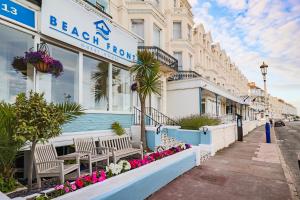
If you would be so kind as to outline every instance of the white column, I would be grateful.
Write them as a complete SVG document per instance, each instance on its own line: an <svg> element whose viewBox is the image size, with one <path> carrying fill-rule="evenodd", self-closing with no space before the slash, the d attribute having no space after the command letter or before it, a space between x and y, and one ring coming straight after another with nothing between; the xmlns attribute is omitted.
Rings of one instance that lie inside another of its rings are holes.
<svg viewBox="0 0 300 200"><path fill-rule="evenodd" d="M83 103L83 53L81 52L79 52L79 57L78 61L79 59L78 76L78 88L79 86L78 91L78 103L82 105Z"/></svg>

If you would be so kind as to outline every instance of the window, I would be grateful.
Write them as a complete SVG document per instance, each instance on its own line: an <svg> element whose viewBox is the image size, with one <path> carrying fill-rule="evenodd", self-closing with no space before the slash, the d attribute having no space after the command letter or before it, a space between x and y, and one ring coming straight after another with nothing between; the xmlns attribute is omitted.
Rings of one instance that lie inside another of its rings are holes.
<svg viewBox="0 0 300 200"><path fill-rule="evenodd" d="M131 22L131 27L132 31L142 38L143 39L139 39L138 43L140 43L137 45L142 46L144 46L144 20L142 19L132 19Z"/></svg>
<svg viewBox="0 0 300 200"><path fill-rule="evenodd" d="M84 96L83 100L83 104L84 108L89 109L94 109L108 111L109 109L109 63L102 61L97 60L86 56L84 56L83 59L83 96Z"/></svg>
<svg viewBox="0 0 300 200"><path fill-rule="evenodd" d="M1 76L0 91L0 101L4 100L3 101L11 103L15 101L15 97L22 92L26 92L33 89L33 67L28 66L27 71L24 71L24 74L15 71L11 64L15 57L20 56L24 56L24 53L34 46L34 42L32 36L0 24L0 72Z"/></svg>
<svg viewBox="0 0 300 200"><path fill-rule="evenodd" d="M177 6L177 0L173 0L174 5L173 5L175 9Z"/></svg>
<svg viewBox="0 0 300 200"><path fill-rule="evenodd" d="M182 70L182 52L174 52L174 56L178 61L178 70Z"/></svg>
<svg viewBox="0 0 300 200"><path fill-rule="evenodd" d="M181 26L181 22L173 22L173 39L181 39L182 35L181 31L182 33Z"/></svg>
<svg viewBox="0 0 300 200"><path fill-rule="evenodd" d="M112 110L115 111L130 111L130 73L126 70L113 66L112 73L113 77L112 82Z"/></svg>
<svg viewBox="0 0 300 200"><path fill-rule="evenodd" d="M189 70L192 71L193 69L192 61L193 57L190 53L189 56Z"/></svg>
<svg viewBox="0 0 300 200"><path fill-rule="evenodd" d="M60 76L56 78L48 74L39 73L39 88L41 92L45 92L46 99L55 103L72 102L78 102L78 90L79 86L78 82L79 78L78 79L78 74L79 68L78 70L79 57L78 53L73 52L54 45L48 44L51 56L58 60L63 64L64 70Z"/></svg>
<svg viewBox="0 0 300 200"><path fill-rule="evenodd" d="M192 28L189 24L188 26L188 40L191 41L192 37Z"/></svg>
<svg viewBox="0 0 300 200"><path fill-rule="evenodd" d="M160 47L161 39L161 29L157 26L154 24L153 27L153 45L159 47Z"/></svg>
<svg viewBox="0 0 300 200"><path fill-rule="evenodd" d="M109 13L109 0L86 0L89 2L94 5L99 9L102 11L107 12L105 13Z"/></svg>

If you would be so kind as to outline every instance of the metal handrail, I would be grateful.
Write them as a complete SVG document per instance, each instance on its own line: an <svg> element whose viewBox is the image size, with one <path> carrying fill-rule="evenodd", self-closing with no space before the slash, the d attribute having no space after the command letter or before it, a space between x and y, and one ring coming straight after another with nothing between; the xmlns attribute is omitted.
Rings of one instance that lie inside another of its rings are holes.
<svg viewBox="0 0 300 200"><path fill-rule="evenodd" d="M138 46L138 49L141 50L146 50L152 53L155 57L155 59L169 67L173 68L174 70L178 71L178 60L169 54L165 51L158 47L154 46Z"/></svg>
<svg viewBox="0 0 300 200"><path fill-rule="evenodd" d="M194 71L179 71L171 77L170 76L169 81L182 80L190 79L195 78L201 77L201 75Z"/></svg>
<svg viewBox="0 0 300 200"><path fill-rule="evenodd" d="M161 123L162 124L166 125L170 125L175 126L179 124L174 120L162 113L156 109L152 107L146 107L146 113L157 121Z"/></svg>
<svg viewBox="0 0 300 200"><path fill-rule="evenodd" d="M134 107L133 112L134 112L133 115L133 124L136 125L140 125L141 119L141 110L136 107ZM155 127L159 125L161 125L161 123L160 123L154 119L146 113L145 114L145 124L148 125L154 125Z"/></svg>

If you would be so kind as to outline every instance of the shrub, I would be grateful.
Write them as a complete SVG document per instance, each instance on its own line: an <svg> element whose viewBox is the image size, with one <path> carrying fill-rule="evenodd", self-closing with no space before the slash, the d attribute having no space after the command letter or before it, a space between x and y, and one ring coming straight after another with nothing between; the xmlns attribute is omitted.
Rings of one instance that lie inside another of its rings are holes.
<svg viewBox="0 0 300 200"><path fill-rule="evenodd" d="M11 177L9 178L4 178L0 176L0 191L4 193L10 192L16 189L19 185L15 179Z"/></svg>
<svg viewBox="0 0 300 200"><path fill-rule="evenodd" d="M178 122L182 129L195 130L199 130L200 127L205 126L209 126L218 125L222 122L218 119L206 116L194 115L190 115L192 116L185 117L178 120Z"/></svg>
<svg viewBox="0 0 300 200"><path fill-rule="evenodd" d="M119 122L115 122L111 125L113 126L111 127L114 132L119 136L120 136L126 133L124 129Z"/></svg>

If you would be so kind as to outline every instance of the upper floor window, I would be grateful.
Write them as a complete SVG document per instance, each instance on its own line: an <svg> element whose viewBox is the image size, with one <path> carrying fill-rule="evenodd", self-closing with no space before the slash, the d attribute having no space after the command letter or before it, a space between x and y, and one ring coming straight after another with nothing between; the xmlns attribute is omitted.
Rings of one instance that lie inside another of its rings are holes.
<svg viewBox="0 0 300 200"><path fill-rule="evenodd" d="M160 47L161 39L161 29L157 26L154 24L153 27L153 45L159 47Z"/></svg>
<svg viewBox="0 0 300 200"><path fill-rule="evenodd" d="M192 63L193 57L190 53L189 56L189 70L192 71L193 69Z"/></svg>
<svg viewBox="0 0 300 200"><path fill-rule="evenodd" d="M179 71L182 70L182 52L174 52L174 54L173 52L174 56L178 61L178 69Z"/></svg>
<svg viewBox="0 0 300 200"><path fill-rule="evenodd" d="M139 46L144 46L144 20L142 19L132 19L131 22L131 27L132 31L142 38L143 39L139 39Z"/></svg>
<svg viewBox="0 0 300 200"><path fill-rule="evenodd" d="M181 22L173 22L173 39L181 39L182 37Z"/></svg>
<svg viewBox="0 0 300 200"><path fill-rule="evenodd" d="M109 13L109 0L86 0L89 2L94 5L99 9L102 11L107 12L105 13Z"/></svg>
<svg viewBox="0 0 300 200"><path fill-rule="evenodd" d="M192 28L189 24L188 26L188 40L191 41L192 37Z"/></svg>
<svg viewBox="0 0 300 200"><path fill-rule="evenodd" d="M176 7L177 7L177 0L173 0L173 6Z"/></svg>

